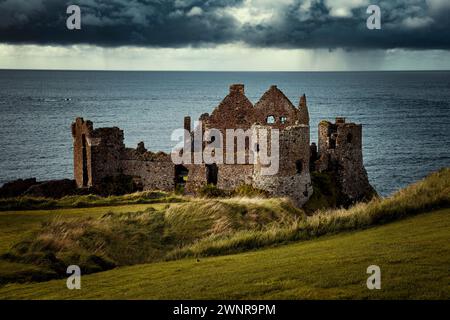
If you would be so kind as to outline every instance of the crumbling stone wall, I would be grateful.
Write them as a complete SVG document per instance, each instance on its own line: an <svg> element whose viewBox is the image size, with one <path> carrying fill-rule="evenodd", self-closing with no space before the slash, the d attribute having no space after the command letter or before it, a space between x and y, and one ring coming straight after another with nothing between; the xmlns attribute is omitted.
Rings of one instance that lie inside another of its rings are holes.
<svg viewBox="0 0 450 320"><path fill-rule="evenodd" d="M123 141L124 138L123 131L116 127L111 128L99 128L94 130L92 135L88 141L88 145L90 146L91 154L91 183L94 185L101 182L105 177L117 175L121 171L120 160L125 148Z"/></svg>
<svg viewBox="0 0 450 320"><path fill-rule="evenodd" d="M213 111L211 115L205 114L201 117L205 128L213 128L221 130L224 135L225 129L236 128L248 129L255 121L254 117L255 113L253 105L247 97L245 96L244 85L240 84L235 84L230 86L229 93Z"/></svg>
<svg viewBox="0 0 450 320"><path fill-rule="evenodd" d="M181 186L188 193L195 194L198 189L208 183L216 184L221 189L231 190L242 184L251 184L255 187L268 191L272 195L289 197L299 206L303 205L312 194L310 170L325 171L331 172L337 177L343 194L351 201L367 199L374 191L370 185L362 161L361 125L346 123L344 118L338 118L334 124L323 120L319 125L319 139L318 148L309 142L309 114L305 95L301 96L297 109L291 102L276 86L271 86L254 106L245 95L244 84L235 84L230 86L229 93L211 114L200 115L204 130L213 128L221 131L223 138L223 157L227 159L227 142L226 129L241 129L248 132L244 153L248 161L250 154L255 157L256 163L239 164L235 155L234 164L227 163L214 165L194 164L174 165L169 154L160 152L156 153L146 150L143 142L139 143L136 149L125 147L123 141L123 131L118 128L100 128L94 130L92 122L78 117L72 125L72 132L74 147L74 175L78 188L96 186L107 177L122 175L130 176L144 189L173 190ZM254 144L259 133L258 129L279 130L279 171L273 175L263 175L261 163L258 159L258 151ZM187 131L186 137L192 137L200 130L191 127L191 117L184 117L184 127ZM233 139L233 147L237 151L237 139ZM196 151L202 152L205 142Z"/></svg>
<svg viewBox="0 0 450 320"><path fill-rule="evenodd" d="M254 143L250 140L252 135L251 126L254 124L261 124L266 125L268 121L268 117L273 117L273 123L268 124L270 128L276 128L282 130L291 125L302 123L309 126L309 118L305 96L301 97L299 103L299 108L296 108L291 102L276 86L272 86L266 91L254 107L245 95L244 85L240 84L235 84L230 86L229 93L211 114L204 114L198 119L202 122L204 130L213 128L221 131L223 138L223 151L224 159L227 159L227 138L226 129L241 129L248 133L248 138L245 143L245 157L248 163L249 156L253 151L250 146ZM233 145L236 154L234 156L234 164L218 164L218 176L217 187L225 189L232 189L237 187L242 184L251 184L253 181L253 164L238 164L237 146L238 141L234 138ZM207 171L205 165L198 167L191 165L189 169L188 181L186 185L186 190L191 193L194 193L196 189L207 183ZM303 150L309 149L309 131L303 134L308 137L308 142L304 139L305 143ZM191 132L190 125L190 119L185 119L185 129ZM308 157L308 152L303 156Z"/></svg>
<svg viewBox="0 0 450 320"><path fill-rule="evenodd" d="M126 148L125 151L121 157L120 166L122 174L134 177L137 183L142 184L143 190L154 190L173 191L175 186L175 166L172 161L169 154L162 152L154 153L146 150L142 141L136 149Z"/></svg>
<svg viewBox="0 0 450 320"><path fill-rule="evenodd" d="M74 175L78 188L92 186L92 179L91 156L91 149L88 140L92 136L93 132L93 126L92 122L88 120L86 121L82 118L76 118L75 122L71 126L72 131L73 143L74 169Z"/></svg>
<svg viewBox="0 0 450 320"><path fill-rule="evenodd" d="M237 187L243 184L252 184L253 164L243 164L229 165L226 164L218 166L218 181L217 186L222 189L229 190L235 189Z"/></svg>
<svg viewBox="0 0 450 320"><path fill-rule="evenodd" d="M347 202L352 203L357 201L368 200L375 194L375 191L369 182L367 174L363 164L362 145L362 126L354 123L346 123L344 118L337 118L334 124L327 121L321 121L319 124L319 146L318 159L315 163L317 171L322 172L326 171L333 173L337 179L342 194L347 198Z"/></svg>
<svg viewBox="0 0 450 320"><path fill-rule="evenodd" d="M188 170L188 175L185 187L185 192L189 194L195 194L199 188L203 186L207 183L206 172L206 166L204 165L185 165L185 166Z"/></svg>
<svg viewBox="0 0 450 320"><path fill-rule="evenodd" d="M126 148L123 142L124 138L123 131L116 127L110 128L99 128L94 130L93 125L91 121L84 121L83 118L77 118L72 125L72 132L74 147L74 175L78 188L98 186L105 178L121 175L128 175L135 178L137 184L142 184L144 190L156 189L161 190L173 190L174 186L174 166L169 155L161 152L157 153L149 152L145 149L144 143L140 143L136 149Z"/></svg>
<svg viewBox="0 0 450 320"><path fill-rule="evenodd" d="M306 98L301 97L300 104L303 101L305 105L301 113L301 108L295 108L291 101L286 97L282 91L277 88L277 86L273 85L263 95L255 105L255 123L263 125L268 124L274 128L283 129L289 126L297 124L302 124L301 120L306 122L304 111L306 108ZM308 121L304 124L309 125L309 115L308 117ZM270 123L270 119L274 121L274 123ZM303 119L300 118L302 113ZM272 117L272 119L268 118Z"/></svg>
<svg viewBox="0 0 450 320"><path fill-rule="evenodd" d="M100 128L94 130L92 122L88 120L86 121L82 118L77 118L72 125L72 132L74 151L74 175L78 187L91 187L101 182L104 177L117 175L120 171L120 159L125 147L123 143L123 131L116 127L110 128Z"/></svg>
<svg viewBox="0 0 450 320"><path fill-rule="evenodd" d="M301 207L309 198L313 192L309 169L309 159L310 155L309 142L309 125L296 125L287 127L279 132L279 169L277 174L273 175L263 175L262 170L263 166L260 160L260 156L257 150L255 150L255 157L256 161L253 174L253 186L267 191L271 194L275 196L289 197L297 206ZM252 127L254 135L258 136L261 129L272 130L274 127L266 126L256 125ZM268 143L269 155L272 151L272 146Z"/></svg>
<svg viewBox="0 0 450 320"><path fill-rule="evenodd" d="M204 129L216 129L220 131L223 137L223 142L222 147L224 160L224 164L218 164L217 181L217 187L229 190L237 187L242 184L247 184L251 183L252 165L246 164L238 164L238 157L236 152L238 149L238 140L234 138L232 144L236 154L234 156L234 164L229 164L226 160L228 156L227 151L227 129L241 129L244 131L248 130L249 136L245 143L245 149L246 159L248 159L251 141L250 140L251 135L250 128L255 121L255 111L253 105L245 95L244 84L235 84L230 86L229 93L213 111L210 115L206 114L202 115L200 119L203 123ZM194 189L193 184L196 186L208 183L206 168L202 169L195 169L189 174L188 183L191 184L188 189L192 191ZM189 182L192 178L192 184ZM232 137L228 137L230 141Z"/></svg>

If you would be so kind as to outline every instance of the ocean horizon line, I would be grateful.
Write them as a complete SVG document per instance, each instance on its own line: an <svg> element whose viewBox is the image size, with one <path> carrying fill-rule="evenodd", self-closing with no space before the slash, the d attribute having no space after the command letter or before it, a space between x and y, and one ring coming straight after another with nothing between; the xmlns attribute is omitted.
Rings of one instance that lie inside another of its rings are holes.
<svg viewBox="0 0 450 320"><path fill-rule="evenodd" d="M370 72L377 73L402 72L450 72L450 70L420 69L412 70L414 69L394 70L284 70L286 71L280 70L135 70L113 69L32 69L22 68L18 69L14 68L0 68L0 72L3 71L44 71L67 72L156 72L174 72L209 73L366 73Z"/></svg>

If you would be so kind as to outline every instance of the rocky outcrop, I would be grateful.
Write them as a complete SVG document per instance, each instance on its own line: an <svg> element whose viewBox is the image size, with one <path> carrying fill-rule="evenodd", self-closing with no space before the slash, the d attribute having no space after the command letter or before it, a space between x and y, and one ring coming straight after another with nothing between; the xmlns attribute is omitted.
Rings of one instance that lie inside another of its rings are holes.
<svg viewBox="0 0 450 320"><path fill-rule="evenodd" d="M32 178L28 179L20 179L9 182L4 184L0 189L0 198L4 198L15 197L19 196L26 192L29 188L35 185L39 184L39 182L37 182L36 178Z"/></svg>
<svg viewBox="0 0 450 320"><path fill-rule="evenodd" d="M69 195L78 194L77 186L74 180L65 179L61 180L54 180L39 182L34 177L29 179L20 179L6 183L0 189L0 198L4 198L24 196L55 198L60 198Z"/></svg>
<svg viewBox="0 0 450 320"><path fill-rule="evenodd" d="M39 184L31 186L23 195L36 197L55 198L62 198L62 197L75 194L77 190L77 186L76 185L75 180L64 179L62 180L54 180L43 182Z"/></svg>

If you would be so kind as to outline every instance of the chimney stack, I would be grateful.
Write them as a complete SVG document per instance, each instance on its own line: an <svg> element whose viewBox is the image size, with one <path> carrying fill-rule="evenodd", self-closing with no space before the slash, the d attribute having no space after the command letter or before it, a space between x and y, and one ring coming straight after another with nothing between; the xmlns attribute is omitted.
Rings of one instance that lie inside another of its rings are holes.
<svg viewBox="0 0 450 320"><path fill-rule="evenodd" d="M305 108L307 105L306 99L306 95L304 94L300 97L300 101L299 104L300 108Z"/></svg>
<svg viewBox="0 0 450 320"><path fill-rule="evenodd" d="M298 110L299 108L299 119L300 124L307 125L309 126L310 119L309 118L309 113L307 105L305 93L300 98L299 105Z"/></svg>
<svg viewBox="0 0 450 320"><path fill-rule="evenodd" d="M244 89L244 84L234 84L230 86L230 94L233 93L238 93L243 95L245 94Z"/></svg>
<svg viewBox="0 0 450 320"><path fill-rule="evenodd" d="M343 117L336 117L335 122L337 124L344 124L345 122L345 118Z"/></svg>

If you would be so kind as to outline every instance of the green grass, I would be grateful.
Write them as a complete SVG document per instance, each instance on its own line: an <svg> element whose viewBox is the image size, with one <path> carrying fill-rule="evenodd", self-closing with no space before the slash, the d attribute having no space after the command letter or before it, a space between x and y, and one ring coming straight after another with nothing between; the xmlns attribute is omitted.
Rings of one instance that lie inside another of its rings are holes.
<svg viewBox="0 0 450 320"><path fill-rule="evenodd" d="M41 210L7 211L0 212L0 254L7 252L12 245L41 229L43 223L49 222L56 218L76 219L86 217L98 217L103 215L108 212L120 213L134 211L140 211L149 208L162 209L166 204L139 204L135 205L122 205L110 207L77 208L71 209Z"/></svg>
<svg viewBox="0 0 450 320"><path fill-rule="evenodd" d="M239 230L231 234L217 236L213 234L198 241L189 246L185 246L171 253L173 258L196 256L207 256L233 253L291 241L306 240L326 235L352 230L364 229L397 220L417 214L437 209L450 207L450 169L446 168L434 173L422 180L399 191L392 196L384 199L376 198L367 203L359 203L348 209L319 210L312 216L301 219L297 219L291 223L280 225L270 225L263 229Z"/></svg>
<svg viewBox="0 0 450 320"><path fill-rule="evenodd" d="M91 196L61 199L58 205L66 209L39 210L33 205L34 210L0 212L0 285L13 282L45 281L66 276L65 271L66 265L79 264L85 274L104 271L112 268L168 260L177 260L192 257L201 258L243 252L266 247L314 239L335 234L366 229L450 206L450 168L441 170L385 199L376 198L367 203L360 203L348 209L319 210L312 216L306 216L303 211L294 207L289 200L278 198L219 198L213 199L180 197L151 192L104 198ZM7 207L17 204L16 199L6 199ZM147 204L135 204L155 201L159 203ZM69 208L81 206L86 208Z"/></svg>
<svg viewBox="0 0 450 320"><path fill-rule="evenodd" d="M30 217L24 217L19 213L7 213L0 215L6 223L5 238L9 244L9 250L0 257L0 262L23 264L22 269L30 266L27 278L21 270L18 270L18 281L40 279L35 273L41 270L52 273L54 278L65 276L65 266L75 264L80 266L87 273L104 271L115 267L191 257L202 257L229 254L296 241L313 239L323 236L348 231L365 229L436 209L450 207L450 169L443 169L386 199L374 199L368 203L357 204L349 209L328 210L318 211L314 216L307 216L287 199L273 198L229 198L207 199L186 198L180 203L153 205L144 210L129 206L130 211L116 210L77 209L72 215L68 213L71 209L47 211L51 219L41 220L41 225L23 229ZM0 283L15 281L11 268L0 268ZM140 195L131 195L120 200L139 199ZM17 238L22 227L22 239ZM30 215L35 219L41 211L35 211L36 216Z"/></svg>
<svg viewBox="0 0 450 320"><path fill-rule="evenodd" d="M118 266L152 262L175 257L171 252L192 244L201 239L212 235L221 236L240 231L262 230L272 225L278 227L291 225L298 219L302 217L303 213L282 199L260 199L210 199L193 199L189 202L160 206L154 205L144 210L136 210L125 212L116 210L106 212L93 209L82 209L91 214L54 215L51 219L41 220L41 225L31 229L18 241L14 242L9 238L10 249L0 257L0 263L18 263L35 266L42 270L51 271L54 278L65 276L65 266L74 264L78 265L87 273L103 271ZM0 268L0 283L14 281L13 273L8 270L4 271ZM37 270L32 268L28 276L30 280L39 278L31 272ZM21 270L18 275L18 281L24 281L24 276ZM14 218L14 214L3 214L4 217ZM16 219L16 226L21 224ZM74 209L66 209L61 212Z"/></svg>
<svg viewBox="0 0 450 320"><path fill-rule="evenodd" d="M82 276L82 290L67 290L64 279L31 284L9 284L0 288L0 298L5 299L343 299L446 299L450 297L449 277L450 255L450 209L444 209L361 231L345 233L268 249L226 256L195 259L188 259L117 268L109 271ZM380 266L382 290L367 290L366 285L366 268L373 264Z"/></svg>
<svg viewBox="0 0 450 320"><path fill-rule="evenodd" d="M30 237L41 229L43 224L53 221L55 218L59 220L63 219L69 221L77 220L81 218L98 217L110 212L119 213L144 210L149 208L162 209L167 204L159 204L145 205L140 204L136 205L130 205L110 207L101 207L69 209L47 210L15 211L8 211L0 212L0 255L7 253L13 245L21 241ZM48 279L55 278L55 273L43 266L37 266L32 264L12 262L0 260L0 284L14 281L18 282L31 281L41 281Z"/></svg>
<svg viewBox="0 0 450 320"><path fill-rule="evenodd" d="M170 193L159 191L144 191L125 195L117 196L110 196L104 197L96 195L79 195L67 196L60 199L55 199L34 197L24 196L12 198L0 198L0 211L25 210L59 209L66 208L82 208L104 206L114 206L121 205L142 204L165 203L181 202L184 201L183 197Z"/></svg>

